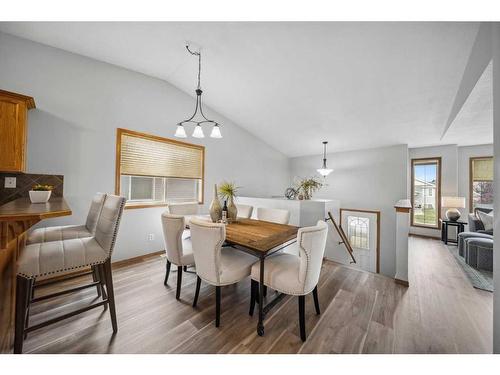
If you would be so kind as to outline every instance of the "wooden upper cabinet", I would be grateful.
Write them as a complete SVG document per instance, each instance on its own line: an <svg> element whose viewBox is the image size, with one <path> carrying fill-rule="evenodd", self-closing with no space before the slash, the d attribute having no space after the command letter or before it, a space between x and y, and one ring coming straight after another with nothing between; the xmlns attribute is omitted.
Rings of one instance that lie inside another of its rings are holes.
<svg viewBox="0 0 500 375"><path fill-rule="evenodd" d="M26 167L27 128L27 111L35 107L35 103L32 97L6 91L0 90L0 172L24 172Z"/></svg>

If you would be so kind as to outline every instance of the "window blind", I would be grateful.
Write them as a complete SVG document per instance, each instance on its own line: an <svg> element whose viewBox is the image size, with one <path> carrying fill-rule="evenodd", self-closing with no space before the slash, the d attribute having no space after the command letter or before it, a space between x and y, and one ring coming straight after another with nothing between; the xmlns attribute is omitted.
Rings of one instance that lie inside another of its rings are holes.
<svg viewBox="0 0 500 375"><path fill-rule="evenodd" d="M484 159L478 159L472 160L472 177L473 181L493 181L493 158L486 158Z"/></svg>
<svg viewBox="0 0 500 375"><path fill-rule="evenodd" d="M125 175L167 177L194 179L203 179L203 148L195 145L189 145L180 143L166 139L148 138L143 137L132 134L121 133L120 166L120 174Z"/></svg>

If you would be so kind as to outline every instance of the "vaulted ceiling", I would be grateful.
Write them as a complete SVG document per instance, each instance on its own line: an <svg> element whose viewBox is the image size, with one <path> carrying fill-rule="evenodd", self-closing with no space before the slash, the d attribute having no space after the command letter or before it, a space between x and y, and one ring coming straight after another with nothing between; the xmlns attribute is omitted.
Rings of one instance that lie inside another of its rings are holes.
<svg viewBox="0 0 500 375"><path fill-rule="evenodd" d="M411 147L452 143L466 145L492 142L491 97L491 73L486 71L446 134L442 138L479 27L478 23L397 23L308 22L240 23L199 22L122 23L0 23L0 30L12 34L120 66L165 80L194 96L196 82L197 60L188 54L183 46L189 40L195 48L201 47L203 56L202 81L205 104L289 156L320 154L323 140L330 141L329 151L351 150L406 143Z"/></svg>

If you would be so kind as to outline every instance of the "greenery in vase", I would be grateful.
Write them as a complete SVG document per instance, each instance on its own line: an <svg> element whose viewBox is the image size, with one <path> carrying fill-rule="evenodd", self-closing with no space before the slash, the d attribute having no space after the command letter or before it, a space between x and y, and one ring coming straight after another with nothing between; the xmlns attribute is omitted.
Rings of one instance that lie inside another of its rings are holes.
<svg viewBox="0 0 500 375"><path fill-rule="evenodd" d="M239 188L232 182L227 182L225 181L218 185L218 193L220 198L224 200L228 200L230 197L234 198Z"/></svg>
<svg viewBox="0 0 500 375"><path fill-rule="evenodd" d="M54 187L50 185L47 185L37 184L33 186L32 190L35 191L49 191L53 190Z"/></svg>
<svg viewBox="0 0 500 375"><path fill-rule="evenodd" d="M304 178L300 180L297 184L297 189L298 191L303 193L304 199L311 199L313 193L319 190L323 185L323 183L319 181L316 177L312 177L310 178Z"/></svg>

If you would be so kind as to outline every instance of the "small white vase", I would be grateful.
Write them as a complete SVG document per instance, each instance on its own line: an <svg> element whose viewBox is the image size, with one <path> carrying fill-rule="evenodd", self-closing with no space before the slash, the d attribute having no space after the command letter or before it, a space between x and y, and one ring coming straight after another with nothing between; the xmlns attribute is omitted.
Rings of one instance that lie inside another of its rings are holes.
<svg viewBox="0 0 500 375"><path fill-rule="evenodd" d="M45 203L49 200L51 195L51 191L38 191L30 190L29 192L29 196L32 203Z"/></svg>

